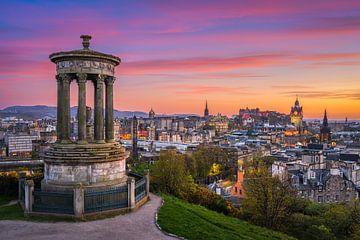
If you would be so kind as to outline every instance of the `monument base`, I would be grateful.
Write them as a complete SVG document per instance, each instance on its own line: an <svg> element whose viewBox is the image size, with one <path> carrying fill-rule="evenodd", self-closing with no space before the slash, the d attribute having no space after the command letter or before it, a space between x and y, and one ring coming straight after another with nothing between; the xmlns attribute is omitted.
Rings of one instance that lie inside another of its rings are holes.
<svg viewBox="0 0 360 240"><path fill-rule="evenodd" d="M126 185L127 180L126 169L126 154L124 148L120 145L116 143L92 144L79 144L73 143L71 144L54 144L49 150L45 152L44 161L44 177L41 188L45 191L72 191L75 186L81 185L85 188L90 188L92 189L116 186L121 186Z"/></svg>

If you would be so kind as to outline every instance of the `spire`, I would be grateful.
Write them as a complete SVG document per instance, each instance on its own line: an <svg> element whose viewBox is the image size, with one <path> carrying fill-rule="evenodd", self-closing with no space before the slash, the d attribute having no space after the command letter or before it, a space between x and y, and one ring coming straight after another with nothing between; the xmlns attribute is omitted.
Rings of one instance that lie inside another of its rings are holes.
<svg viewBox="0 0 360 240"><path fill-rule="evenodd" d="M206 102L204 113L204 117L208 117L209 116L209 112L208 108L207 99Z"/></svg>
<svg viewBox="0 0 360 240"><path fill-rule="evenodd" d="M155 113L152 107L151 106L151 110L149 112L149 118L154 118L155 117Z"/></svg>
<svg viewBox="0 0 360 240"><path fill-rule="evenodd" d="M298 95L296 95L296 97L295 106L299 106L300 104L299 105Z"/></svg>
<svg viewBox="0 0 360 240"><path fill-rule="evenodd" d="M323 121L323 126L328 126L327 110L325 109Z"/></svg>

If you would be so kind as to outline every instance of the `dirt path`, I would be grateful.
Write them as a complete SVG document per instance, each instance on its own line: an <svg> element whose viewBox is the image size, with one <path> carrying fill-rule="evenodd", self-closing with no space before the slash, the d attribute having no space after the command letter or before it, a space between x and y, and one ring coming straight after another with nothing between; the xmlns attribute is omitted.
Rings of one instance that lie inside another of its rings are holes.
<svg viewBox="0 0 360 240"><path fill-rule="evenodd" d="M128 240L133 239L139 240L144 239L148 240L152 239L156 240L167 239L175 239L162 233L155 225L154 215L161 204L161 198L151 194L151 200L139 209L136 211L125 215L121 215L114 218L89 222L73 223L68 222L52 223L43 223L23 221L0 221L0 239L15 239L19 240L24 239L43 240L69 240L73 239L80 240L85 240L100 239L104 240L121 239Z"/></svg>

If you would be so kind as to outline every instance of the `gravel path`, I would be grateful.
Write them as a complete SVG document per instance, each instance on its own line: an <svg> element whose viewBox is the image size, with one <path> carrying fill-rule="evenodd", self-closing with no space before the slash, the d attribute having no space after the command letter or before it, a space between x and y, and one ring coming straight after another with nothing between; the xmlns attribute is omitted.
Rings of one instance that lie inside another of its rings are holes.
<svg viewBox="0 0 360 240"><path fill-rule="evenodd" d="M69 240L73 239L80 240L85 240L100 239L104 240L121 239L128 240L132 239L140 240L144 239L148 240L175 239L164 234L155 226L154 219L155 214L158 208L161 204L161 198L154 195L150 195L151 200L135 212L108 219L88 222L72 223L68 222L50 223L43 223L23 221L0 221L0 239L6 239L10 240L15 239L19 240L23 239L30 240L49 240Z"/></svg>

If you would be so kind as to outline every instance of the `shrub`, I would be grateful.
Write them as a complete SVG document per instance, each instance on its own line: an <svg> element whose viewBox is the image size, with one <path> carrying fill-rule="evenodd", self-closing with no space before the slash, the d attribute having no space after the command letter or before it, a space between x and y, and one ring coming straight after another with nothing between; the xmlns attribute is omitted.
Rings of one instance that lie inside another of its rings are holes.
<svg viewBox="0 0 360 240"><path fill-rule="evenodd" d="M18 194L18 174L14 172L9 172L11 173L1 173L0 176L0 194L5 195L16 197Z"/></svg>

